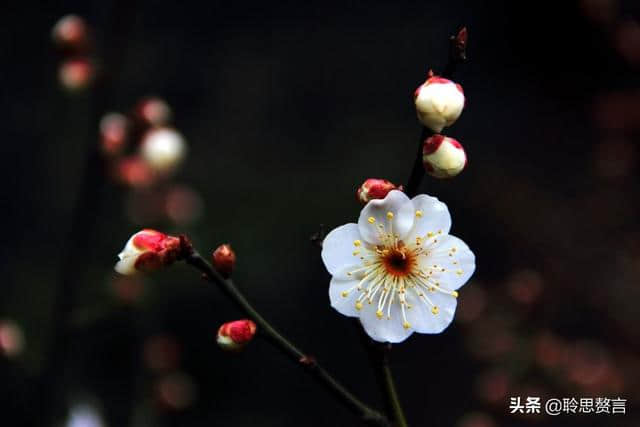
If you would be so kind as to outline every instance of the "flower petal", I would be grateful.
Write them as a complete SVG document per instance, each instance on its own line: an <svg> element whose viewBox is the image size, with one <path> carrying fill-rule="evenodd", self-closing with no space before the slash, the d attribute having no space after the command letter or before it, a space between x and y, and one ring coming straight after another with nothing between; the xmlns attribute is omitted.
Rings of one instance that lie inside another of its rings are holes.
<svg viewBox="0 0 640 427"><path fill-rule="evenodd" d="M377 306L375 302L372 304L365 303L360 313L360 321L368 335L375 341L382 342L398 343L403 341L409 337L415 330L411 328L405 329L403 326L403 320L399 304L395 301L392 305L390 314L392 318L388 319L386 316L386 308L384 311L384 315L381 319L376 316Z"/></svg>
<svg viewBox="0 0 640 427"><path fill-rule="evenodd" d="M360 316L360 312L354 307L359 293L353 288L358 285L359 280L344 280L333 277L331 280L329 288L329 295L332 307L340 313L346 316L352 317L356 317ZM350 289L352 290L345 296L341 293L348 291Z"/></svg>
<svg viewBox="0 0 640 427"><path fill-rule="evenodd" d="M355 268L362 263L358 256L353 254L355 249L354 242L361 239L358 225L354 223L349 223L333 229L324 239L322 247L321 256L325 266L331 275L339 278L348 279L346 272Z"/></svg>
<svg viewBox="0 0 640 427"><path fill-rule="evenodd" d="M414 292L406 292L407 300L411 307L407 312L407 318L412 327L416 332L433 334L441 332L448 327L453 320L457 304L457 300L455 297L436 291L434 292L426 292L425 297L429 299L433 305L438 308L436 315L432 311L432 305L423 300Z"/></svg>
<svg viewBox="0 0 640 427"><path fill-rule="evenodd" d="M118 256L119 260L114 267L115 271L121 274L126 275L131 275L136 273L137 271L135 267L135 263L137 258L134 254L122 252Z"/></svg>
<svg viewBox="0 0 640 427"><path fill-rule="evenodd" d="M371 244L376 245L381 243L380 233L389 233L392 227L393 234L397 235L399 239L403 239L412 228L414 220L414 214L411 207L402 209L404 205L411 205L410 200L403 192L396 190L391 190L384 199L379 199L371 200L361 211L358 223L360 234L365 241ZM393 214L392 220L387 217L389 212Z"/></svg>
<svg viewBox="0 0 640 427"><path fill-rule="evenodd" d="M475 256L466 244L460 239L451 235L438 236L436 243L430 249L429 255L421 258L419 262L424 264L423 271L433 270L431 277L434 281L439 282L442 287L449 290L454 290L458 289L464 285L475 271ZM438 268L433 268L434 264ZM440 271L445 268L444 272Z"/></svg>
<svg viewBox="0 0 640 427"><path fill-rule="evenodd" d="M449 232L452 223L450 214L446 204L438 200L437 198L422 194L417 196L412 199L412 205L407 207L403 207L403 209L411 209L410 215L415 216L414 226L409 235L408 239L412 240L416 237L425 237L428 233L445 234ZM407 215L409 212L403 212L403 215Z"/></svg>

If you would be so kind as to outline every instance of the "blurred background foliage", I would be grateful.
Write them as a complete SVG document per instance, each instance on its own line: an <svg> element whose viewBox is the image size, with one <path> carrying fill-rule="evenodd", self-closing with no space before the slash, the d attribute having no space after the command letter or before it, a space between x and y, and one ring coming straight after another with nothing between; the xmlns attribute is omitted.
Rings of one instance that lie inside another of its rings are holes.
<svg viewBox="0 0 640 427"><path fill-rule="evenodd" d="M366 401L382 406L355 326L328 306L328 276L309 237L323 224L330 228L357 219L356 188L366 177L380 177L402 184L408 176L420 131L410 96L431 68L441 71L447 56L446 37L462 25L469 26L468 61L455 76L467 93L467 109L450 133L465 146L471 163L459 177L447 181L425 180L422 190L447 202L453 217L452 233L464 239L477 255L477 272L462 290L456 322L441 336L413 336L394 350L394 371L411 425L477 427L546 425L637 426L640 418L634 408L640 397L640 331L636 303L640 298L640 247L638 151L640 124L640 32L637 1L585 0L560 2L436 1L167 3L156 1L37 2L28 0L7 4L1 18L4 143L0 144L3 240L0 259L3 275L0 333L2 425L36 425L33 402L54 339L55 292L74 275L69 314L73 324L67 357L56 366L59 393L71 426L142 426L260 425L351 426L359 421L260 339L241 354L228 356L213 341L219 324L240 316L222 295L182 264L144 278L119 278L111 268L126 239L143 226L189 235L203 254L228 241L238 253L236 281L270 320L323 363ZM98 143L98 118L110 111L129 112L143 96L163 97L173 109L173 122L189 142L188 158L170 184L139 190L127 188L105 176L93 192L81 251L73 253L68 240L84 174L87 152ZM71 93L60 88L57 78L60 59L49 38L56 19L69 12L85 17L93 35L96 72L108 77L110 88ZM628 399L625 416L509 416L510 396L573 397L622 397ZM71 258L72 272L60 266Z"/></svg>

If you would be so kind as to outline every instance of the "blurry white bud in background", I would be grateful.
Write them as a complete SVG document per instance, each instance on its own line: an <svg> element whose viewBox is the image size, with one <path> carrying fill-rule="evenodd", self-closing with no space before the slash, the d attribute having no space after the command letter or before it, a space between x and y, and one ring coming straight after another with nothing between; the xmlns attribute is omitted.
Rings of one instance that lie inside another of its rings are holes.
<svg viewBox="0 0 640 427"><path fill-rule="evenodd" d="M187 151L186 143L182 135L173 129L167 128L150 129L143 138L141 145L141 156L154 172L162 174L170 174L182 163Z"/></svg>

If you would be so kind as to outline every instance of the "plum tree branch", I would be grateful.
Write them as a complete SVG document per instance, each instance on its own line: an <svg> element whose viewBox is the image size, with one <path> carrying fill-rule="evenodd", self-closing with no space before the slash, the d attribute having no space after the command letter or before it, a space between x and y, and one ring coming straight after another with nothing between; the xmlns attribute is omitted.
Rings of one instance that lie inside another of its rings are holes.
<svg viewBox="0 0 640 427"><path fill-rule="evenodd" d="M312 357L305 353L273 327L250 303L230 279L226 279L211 266L192 246L186 236L180 236L182 257L187 264L202 272L206 279L216 285L248 316L257 324L259 329L269 340L272 344L309 373L315 379L326 388L339 400L353 412L360 416L362 420L371 425L382 427L392 426L387 417L378 411L368 406L351 393L328 372Z"/></svg>

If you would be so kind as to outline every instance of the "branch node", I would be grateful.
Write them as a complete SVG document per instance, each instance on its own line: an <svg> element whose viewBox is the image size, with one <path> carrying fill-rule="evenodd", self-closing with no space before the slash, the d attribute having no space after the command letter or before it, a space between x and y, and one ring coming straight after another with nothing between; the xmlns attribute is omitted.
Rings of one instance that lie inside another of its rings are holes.
<svg viewBox="0 0 640 427"><path fill-rule="evenodd" d="M299 362L304 366L310 368L314 368L318 365L317 364L316 358L310 355L305 355L299 359Z"/></svg>
<svg viewBox="0 0 640 427"><path fill-rule="evenodd" d="M191 242L189 238L185 234L181 234L177 237L179 238L180 252L179 259L185 259L193 255L195 251Z"/></svg>

